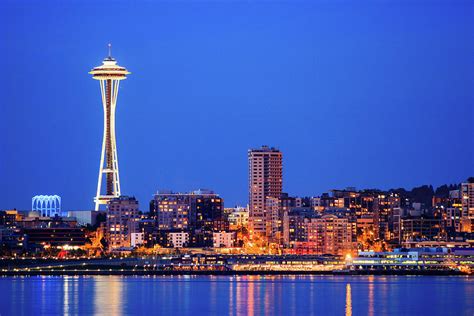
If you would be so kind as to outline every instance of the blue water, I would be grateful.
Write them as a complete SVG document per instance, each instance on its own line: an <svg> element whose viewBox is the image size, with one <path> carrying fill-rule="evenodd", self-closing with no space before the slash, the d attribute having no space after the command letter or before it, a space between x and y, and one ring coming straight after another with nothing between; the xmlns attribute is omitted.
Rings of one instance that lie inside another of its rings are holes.
<svg viewBox="0 0 474 316"><path fill-rule="evenodd" d="M143 314L154 315L368 315L474 315L474 278L464 277L404 276L196 276L136 277L124 276L58 277L49 276L45 277L0 277L0 315L106 315L110 316Z"/></svg>

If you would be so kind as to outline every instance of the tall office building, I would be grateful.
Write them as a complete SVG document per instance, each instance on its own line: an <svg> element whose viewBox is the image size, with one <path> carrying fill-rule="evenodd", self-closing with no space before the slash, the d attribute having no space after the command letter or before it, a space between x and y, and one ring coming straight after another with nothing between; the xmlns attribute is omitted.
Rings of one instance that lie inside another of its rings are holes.
<svg viewBox="0 0 474 316"><path fill-rule="evenodd" d="M276 148L265 146L258 149L251 149L248 151L249 167L249 230L250 234L255 234L266 235L268 226L266 221L271 219L275 213L273 211L275 203L275 199L281 198L282 188L282 153ZM272 209L271 216L267 216L267 210L270 205Z"/></svg>
<svg viewBox="0 0 474 316"><path fill-rule="evenodd" d="M102 147L97 190L94 200L95 202L95 211L99 210L99 205L108 203L113 198L121 196L120 186L116 140L115 129L115 113L120 81L126 79L129 73L125 68L118 65L116 61L111 55L109 43L109 55L103 61L102 65L94 68L89 73L93 75L93 79L98 80L100 84L104 114L104 127ZM102 193L102 179L105 175L105 192Z"/></svg>
<svg viewBox="0 0 474 316"><path fill-rule="evenodd" d="M113 249L125 247L131 247L131 235L138 231L138 223L139 217L138 202L134 197L120 196L121 197L114 198L109 201L107 205L108 209L106 223L107 234L106 234L109 245L109 249Z"/></svg>
<svg viewBox="0 0 474 316"><path fill-rule="evenodd" d="M467 183L462 183L461 188L461 200L462 205L461 220L461 230L464 232L469 232L469 233L474 231L474 182L470 181Z"/></svg>

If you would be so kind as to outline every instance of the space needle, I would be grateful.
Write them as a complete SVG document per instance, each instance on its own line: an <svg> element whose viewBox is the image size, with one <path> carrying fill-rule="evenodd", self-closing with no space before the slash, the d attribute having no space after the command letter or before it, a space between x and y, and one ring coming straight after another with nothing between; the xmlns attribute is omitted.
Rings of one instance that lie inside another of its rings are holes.
<svg viewBox="0 0 474 316"><path fill-rule="evenodd" d="M108 56L104 59L102 65L94 68L89 73L93 75L93 79L99 80L101 92L104 115L104 126L102 148L100 162L97 190L94 200L95 204L95 211L99 210L100 205L107 204L110 199L120 196L120 183L116 140L115 127L115 115L116 105L120 81L126 79L126 75L131 74L125 68L118 65L116 60L111 55L111 44L108 45L109 52ZM105 175L105 188L102 188L102 183Z"/></svg>

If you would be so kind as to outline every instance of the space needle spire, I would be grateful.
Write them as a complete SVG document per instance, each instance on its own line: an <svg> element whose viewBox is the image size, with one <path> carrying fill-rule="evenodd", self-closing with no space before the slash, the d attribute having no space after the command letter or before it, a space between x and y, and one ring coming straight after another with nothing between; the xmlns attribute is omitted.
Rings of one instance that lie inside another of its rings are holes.
<svg viewBox="0 0 474 316"><path fill-rule="evenodd" d="M118 65L116 61L111 55L111 44L108 44L108 55L103 61L102 65L94 68L89 73L93 75L93 79L99 80L101 92L104 115L104 126L102 147L97 188L97 192L94 199L95 205L95 210L98 211L101 204L107 204L110 199L120 196L120 183L117 151L115 129L115 115L116 105L120 81L126 79L129 73L125 68ZM103 180L105 176L105 184L103 189Z"/></svg>

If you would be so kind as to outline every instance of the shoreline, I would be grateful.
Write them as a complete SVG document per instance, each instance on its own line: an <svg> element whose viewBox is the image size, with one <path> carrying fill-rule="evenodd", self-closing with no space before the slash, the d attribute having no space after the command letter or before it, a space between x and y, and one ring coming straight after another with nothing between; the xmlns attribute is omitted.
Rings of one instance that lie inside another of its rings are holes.
<svg viewBox="0 0 474 316"><path fill-rule="evenodd" d="M268 275L314 275L355 276L359 275L363 276L370 275L415 276L470 276L469 274L459 271L434 271L430 270L420 271L409 270L401 271L374 270L368 271L355 271L351 270L335 271L251 271L253 270L245 271L160 271L128 270L64 270L50 271L0 271L0 277L11 276L100 276L109 276L113 275L130 276L223 276Z"/></svg>

